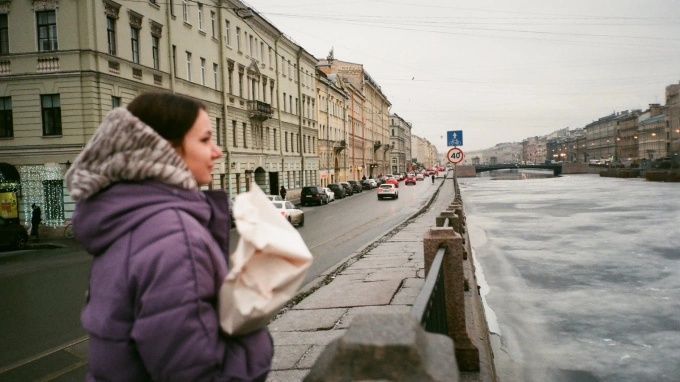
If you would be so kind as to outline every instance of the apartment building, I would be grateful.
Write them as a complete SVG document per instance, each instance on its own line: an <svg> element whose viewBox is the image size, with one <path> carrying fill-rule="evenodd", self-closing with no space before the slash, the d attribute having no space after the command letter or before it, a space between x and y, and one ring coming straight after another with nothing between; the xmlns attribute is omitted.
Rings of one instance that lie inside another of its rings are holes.
<svg viewBox="0 0 680 382"><path fill-rule="evenodd" d="M401 117L395 113L390 115L390 141L391 151L390 149L391 164L390 173L396 174L405 172L411 169L411 133L412 127L411 123L407 122Z"/></svg>
<svg viewBox="0 0 680 382"><path fill-rule="evenodd" d="M320 60L319 66L321 70L328 74L339 74L357 90L361 93L363 102L362 121L362 138L363 161L361 164L362 172L369 177L390 173L390 158L389 151L392 147L386 142L389 142L389 110L391 104L383 93L380 87L364 69L363 65L334 59Z"/></svg>
<svg viewBox="0 0 680 382"><path fill-rule="evenodd" d="M327 74L317 69L316 73L318 79L317 86L318 114L317 118L319 126L318 132L319 142L318 146L320 165L320 184L325 187L329 184L350 180L350 175L348 169L348 143L349 138L348 129L348 104L350 100L349 94L345 89L345 85L340 75L334 74Z"/></svg>
<svg viewBox="0 0 680 382"><path fill-rule="evenodd" d="M680 83L678 84L670 85L666 87L666 99L665 116L667 140L667 152L669 156L673 156L677 161L680 151Z"/></svg>

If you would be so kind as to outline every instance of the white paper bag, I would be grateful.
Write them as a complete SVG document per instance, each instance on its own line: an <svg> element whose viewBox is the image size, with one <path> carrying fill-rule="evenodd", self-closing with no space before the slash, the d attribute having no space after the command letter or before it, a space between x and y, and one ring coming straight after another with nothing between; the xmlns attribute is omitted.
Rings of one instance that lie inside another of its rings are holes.
<svg viewBox="0 0 680 382"><path fill-rule="evenodd" d="M248 333L266 326L274 316L295 294L313 258L308 248L299 234L265 195L258 185L252 183L251 191L237 195L233 208L233 215L240 238L235 251L231 256L231 268L222 285L219 296L219 310L221 327L227 334L238 335Z"/></svg>

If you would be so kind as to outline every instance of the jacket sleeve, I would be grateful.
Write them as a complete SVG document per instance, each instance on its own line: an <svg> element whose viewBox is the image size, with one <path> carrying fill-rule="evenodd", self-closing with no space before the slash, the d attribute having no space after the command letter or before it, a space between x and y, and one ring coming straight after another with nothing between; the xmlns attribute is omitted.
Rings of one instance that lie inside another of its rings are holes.
<svg viewBox="0 0 680 382"><path fill-rule="evenodd" d="M153 380L189 380L193 381L212 380L264 381L269 370L273 353L273 347L268 333L262 330L238 337L228 337L220 331L218 312L216 308L217 294L222 281L217 278L226 272L226 260L208 231L192 218L180 211L168 210L146 221L135 236L130 252L128 274L135 311L131 335L145 367Z"/></svg>

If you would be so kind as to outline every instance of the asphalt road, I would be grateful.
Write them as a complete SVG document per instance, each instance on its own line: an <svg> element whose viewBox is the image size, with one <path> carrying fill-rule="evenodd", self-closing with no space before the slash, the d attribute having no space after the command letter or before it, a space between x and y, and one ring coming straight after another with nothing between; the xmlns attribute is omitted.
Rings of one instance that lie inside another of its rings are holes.
<svg viewBox="0 0 680 382"><path fill-rule="evenodd" d="M0 353L0 373L15 365L21 364L66 346L86 336L80 325L79 316L84 303L91 258L86 252L76 246L68 248L33 250L13 252L0 252ZM414 186L399 185L400 199L377 200L376 190L367 191L318 207L302 207L305 214L305 226L297 228L315 258L307 276L306 283L401 223L421 208L436 188L429 179ZM237 229L232 229L230 235L231 251L235 248L238 238Z"/></svg>

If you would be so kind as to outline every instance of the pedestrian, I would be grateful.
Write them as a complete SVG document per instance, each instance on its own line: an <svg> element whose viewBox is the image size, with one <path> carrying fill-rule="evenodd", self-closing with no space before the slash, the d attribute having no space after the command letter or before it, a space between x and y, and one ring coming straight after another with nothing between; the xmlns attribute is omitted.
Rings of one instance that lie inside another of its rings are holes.
<svg viewBox="0 0 680 382"><path fill-rule="evenodd" d="M66 174L66 180L71 197L76 203L73 219L74 236L93 257L85 306L81 314L81 321L89 336L89 367L87 380L265 381L270 369L273 355L273 342L266 328L232 337L221 330L217 303L219 290L228 271L229 215L227 195L223 190L201 191L199 187L212 183L214 161L223 155L211 136L211 120L204 105L192 99L168 93L141 93L125 108L121 107L111 110Z"/></svg>
<svg viewBox="0 0 680 382"><path fill-rule="evenodd" d="M41 222L41 210L39 206L35 204L32 204L31 228L31 235L35 237L35 241L38 242L40 241L39 234L39 226Z"/></svg>
<svg viewBox="0 0 680 382"><path fill-rule="evenodd" d="M286 196L287 192L284 186L282 185L279 192L282 199L285 200L286 200Z"/></svg>
<svg viewBox="0 0 680 382"><path fill-rule="evenodd" d="M432 182L433 185L435 182L435 175L434 172L431 176Z"/></svg>
<svg viewBox="0 0 680 382"><path fill-rule="evenodd" d="M362 180L366 180L367 179L365 175L363 175L362 178Z"/></svg>

